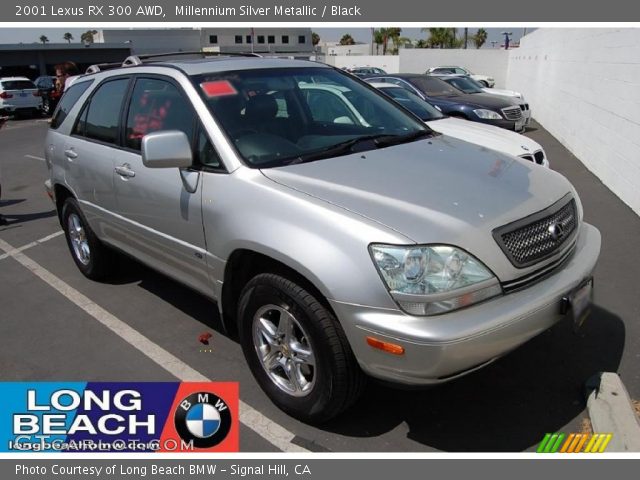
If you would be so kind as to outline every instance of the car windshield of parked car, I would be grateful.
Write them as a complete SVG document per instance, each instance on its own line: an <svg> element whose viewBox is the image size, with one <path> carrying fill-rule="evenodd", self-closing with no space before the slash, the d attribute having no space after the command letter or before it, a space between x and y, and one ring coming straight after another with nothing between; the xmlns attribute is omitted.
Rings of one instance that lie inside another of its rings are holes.
<svg viewBox="0 0 640 480"><path fill-rule="evenodd" d="M483 84L476 80L471 77L467 77L467 81L471 84L480 89L482 89L487 88Z"/></svg>
<svg viewBox="0 0 640 480"><path fill-rule="evenodd" d="M390 88L381 88L380 90L392 98L398 103L406 108L416 115L424 121L431 121L445 118L445 115L443 114L433 106L415 94L403 88L396 87Z"/></svg>
<svg viewBox="0 0 640 480"><path fill-rule="evenodd" d="M34 83L30 81L26 80L5 80L1 82L2 89L7 90L15 90L34 89L36 88Z"/></svg>
<svg viewBox="0 0 640 480"><path fill-rule="evenodd" d="M444 81L461 91L468 94L483 93L482 89L474 84L469 77L453 77L447 78Z"/></svg>
<svg viewBox="0 0 640 480"><path fill-rule="evenodd" d="M385 96L366 86L351 76L326 67L243 70L197 75L193 79L212 113L246 164L251 167L264 168L312 161L404 143L433 135L432 131Z"/></svg>
<svg viewBox="0 0 640 480"><path fill-rule="evenodd" d="M451 96L460 95L461 91L450 85L441 79L425 75L418 77L412 77L408 79L410 83L429 96L433 96L437 97L442 96Z"/></svg>

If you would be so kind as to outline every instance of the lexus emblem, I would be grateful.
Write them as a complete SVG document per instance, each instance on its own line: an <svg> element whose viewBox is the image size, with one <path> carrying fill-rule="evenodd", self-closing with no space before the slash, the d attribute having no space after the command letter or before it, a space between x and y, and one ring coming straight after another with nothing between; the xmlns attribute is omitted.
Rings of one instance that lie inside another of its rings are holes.
<svg viewBox="0 0 640 480"><path fill-rule="evenodd" d="M564 227L561 223L554 223L554 224L549 225L548 230L551 236L554 241L559 241L564 235L565 234Z"/></svg>

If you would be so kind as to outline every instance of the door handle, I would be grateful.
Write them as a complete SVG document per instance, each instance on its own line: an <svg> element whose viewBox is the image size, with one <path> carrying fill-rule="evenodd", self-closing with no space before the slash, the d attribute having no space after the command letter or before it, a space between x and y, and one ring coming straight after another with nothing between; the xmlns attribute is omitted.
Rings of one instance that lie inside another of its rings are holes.
<svg viewBox="0 0 640 480"><path fill-rule="evenodd" d="M122 177L131 178L135 177L135 173L131 168L129 164L126 163L122 165L115 167L115 172Z"/></svg>
<svg viewBox="0 0 640 480"><path fill-rule="evenodd" d="M69 159L74 159L78 157L78 155L73 148L69 148L64 151L65 156Z"/></svg>

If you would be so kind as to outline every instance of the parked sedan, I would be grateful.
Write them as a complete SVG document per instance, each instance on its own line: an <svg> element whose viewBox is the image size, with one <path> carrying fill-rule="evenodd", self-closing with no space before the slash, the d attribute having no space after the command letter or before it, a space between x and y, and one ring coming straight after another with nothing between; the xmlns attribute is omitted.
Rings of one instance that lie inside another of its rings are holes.
<svg viewBox="0 0 640 480"><path fill-rule="evenodd" d="M492 126L446 116L427 102L423 100L415 94L399 86L386 83L374 83L371 85L377 88L423 120L431 128L439 133L511 155L530 161L548 168L549 162L541 145L529 138L522 135Z"/></svg>
<svg viewBox="0 0 640 480"><path fill-rule="evenodd" d="M350 73L351 73L361 78L366 78L381 75L386 75L387 73L386 71L380 68L376 67L354 67L345 69Z"/></svg>
<svg viewBox="0 0 640 480"><path fill-rule="evenodd" d="M42 113L48 116L53 113L61 96L62 92L56 88L56 77L52 76L42 76L37 78L34 82L39 91L42 98Z"/></svg>
<svg viewBox="0 0 640 480"><path fill-rule="evenodd" d="M492 93L503 97L507 97L512 101L516 102L520 106L525 122L525 126L530 125L531 115L529 104L524 101L524 97L519 93L508 90L495 89L491 88L483 88L481 84L470 77L458 75L453 76L446 76L438 77L441 79L464 93L472 95L479 94Z"/></svg>
<svg viewBox="0 0 640 480"><path fill-rule="evenodd" d="M525 120L520 106L510 99L487 94L466 94L440 79L433 76L421 74L394 74L364 79L368 82L395 84L415 93L447 115L492 125L516 131L522 131L525 126Z"/></svg>
<svg viewBox="0 0 640 480"><path fill-rule="evenodd" d="M465 75L470 77L479 82L484 86L490 88L494 87L495 83L495 79L487 75L475 74L468 69L463 67L457 66L440 66L429 68L426 72L427 74L436 75Z"/></svg>

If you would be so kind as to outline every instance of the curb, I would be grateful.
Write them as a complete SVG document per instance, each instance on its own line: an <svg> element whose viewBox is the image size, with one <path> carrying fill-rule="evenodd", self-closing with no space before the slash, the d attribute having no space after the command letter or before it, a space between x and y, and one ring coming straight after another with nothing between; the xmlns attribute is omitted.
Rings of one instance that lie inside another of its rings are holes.
<svg viewBox="0 0 640 480"><path fill-rule="evenodd" d="M587 406L589 415L594 433L611 433L612 437L606 452L640 452L640 423L636 417L633 405L626 389L620 378L616 373L608 372L602 372L593 376L586 382Z"/></svg>

